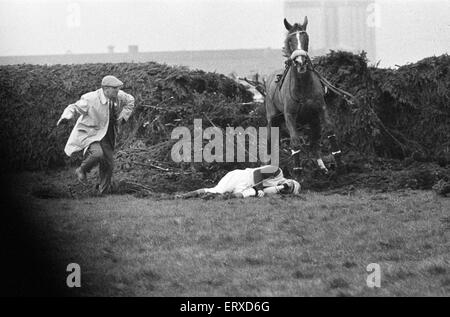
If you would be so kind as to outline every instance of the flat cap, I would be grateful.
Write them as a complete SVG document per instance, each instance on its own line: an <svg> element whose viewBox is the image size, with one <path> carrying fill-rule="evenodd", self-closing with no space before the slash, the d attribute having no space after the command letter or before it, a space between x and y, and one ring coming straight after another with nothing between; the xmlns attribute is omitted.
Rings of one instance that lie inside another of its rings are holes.
<svg viewBox="0 0 450 317"><path fill-rule="evenodd" d="M123 85L123 82L119 80L119 79L114 76L110 75L106 75L102 80L101 86L119 87Z"/></svg>

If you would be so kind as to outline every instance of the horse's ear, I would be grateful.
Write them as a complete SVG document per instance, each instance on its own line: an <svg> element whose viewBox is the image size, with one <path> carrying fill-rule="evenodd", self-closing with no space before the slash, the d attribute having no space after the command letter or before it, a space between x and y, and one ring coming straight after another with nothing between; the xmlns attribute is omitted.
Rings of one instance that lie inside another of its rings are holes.
<svg viewBox="0 0 450 317"><path fill-rule="evenodd" d="M308 23L308 19L307 16L305 16L303 24L303 28L305 31Z"/></svg>
<svg viewBox="0 0 450 317"><path fill-rule="evenodd" d="M288 31L292 29L292 25L288 22L286 18L285 17L284 22L285 27Z"/></svg>

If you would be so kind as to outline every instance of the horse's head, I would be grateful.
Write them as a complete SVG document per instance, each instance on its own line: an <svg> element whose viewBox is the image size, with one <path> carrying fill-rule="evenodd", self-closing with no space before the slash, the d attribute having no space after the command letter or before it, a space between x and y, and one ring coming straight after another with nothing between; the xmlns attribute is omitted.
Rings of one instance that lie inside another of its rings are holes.
<svg viewBox="0 0 450 317"><path fill-rule="evenodd" d="M296 23L292 25L284 18L284 23L285 27L288 31L285 42L284 51L285 55L293 61L299 73L303 73L307 70L308 53L309 37L306 31L308 20L306 16L305 16L303 24Z"/></svg>

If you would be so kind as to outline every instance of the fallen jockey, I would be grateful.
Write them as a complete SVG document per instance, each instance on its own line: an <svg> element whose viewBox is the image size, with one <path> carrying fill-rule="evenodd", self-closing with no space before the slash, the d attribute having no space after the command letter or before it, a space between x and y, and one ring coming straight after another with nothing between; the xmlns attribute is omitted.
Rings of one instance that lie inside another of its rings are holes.
<svg viewBox="0 0 450 317"><path fill-rule="evenodd" d="M228 172L219 182L214 188L204 188L200 189L176 196L178 198L187 198L196 197L202 194L207 193L221 194L232 193L234 197L240 198L255 197L261 197L272 194L291 194L298 195L300 191L300 184L294 180L284 178L281 168L270 165L254 168L238 169Z"/></svg>

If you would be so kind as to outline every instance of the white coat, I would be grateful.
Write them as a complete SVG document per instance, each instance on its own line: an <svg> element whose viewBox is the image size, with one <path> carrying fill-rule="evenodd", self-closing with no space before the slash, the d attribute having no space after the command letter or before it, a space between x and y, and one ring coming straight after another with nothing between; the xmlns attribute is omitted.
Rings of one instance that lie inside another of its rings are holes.
<svg viewBox="0 0 450 317"><path fill-rule="evenodd" d="M69 157L75 152L87 149L91 143L102 140L107 133L109 122L109 110L108 101L101 88L98 90L84 94L77 102L66 107L61 117L69 120L73 118L77 113L81 115L78 119L70 135L64 150ZM128 120L134 108L134 97L131 95L119 90L115 105L116 117L118 122L121 120Z"/></svg>

